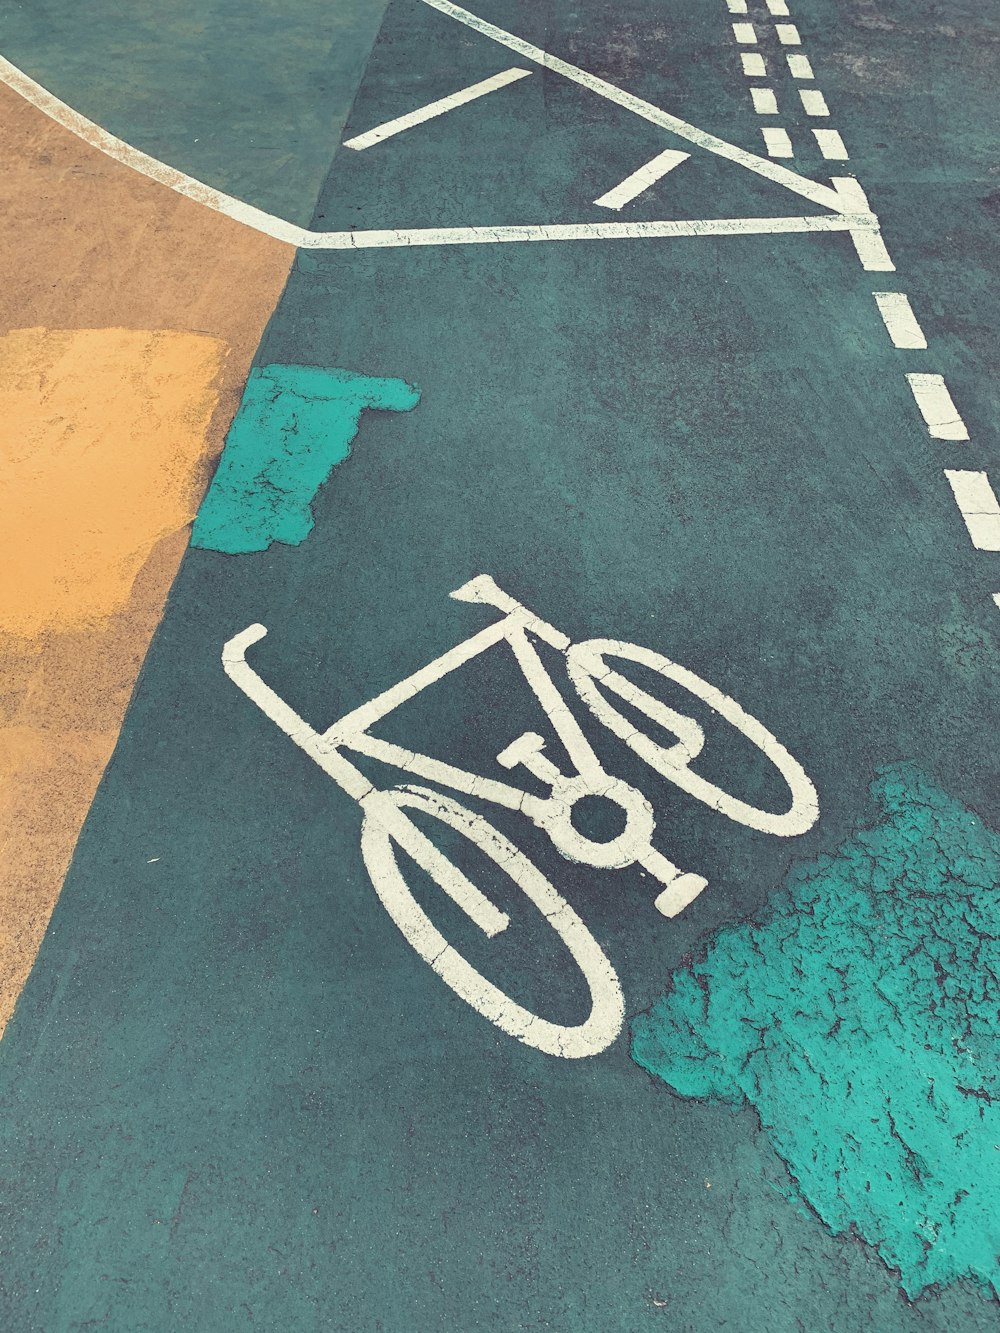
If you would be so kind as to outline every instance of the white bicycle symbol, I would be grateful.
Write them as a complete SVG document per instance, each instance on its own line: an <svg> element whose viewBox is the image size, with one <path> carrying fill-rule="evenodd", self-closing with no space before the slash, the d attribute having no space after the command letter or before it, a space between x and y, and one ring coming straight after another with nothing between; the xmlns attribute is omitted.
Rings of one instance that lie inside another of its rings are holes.
<svg viewBox="0 0 1000 1333"><path fill-rule="evenodd" d="M434 789L409 783L378 790L344 755L349 750L404 769L407 773L527 816L568 860L599 868L643 867L664 886L654 905L668 918L680 913L707 885L703 876L683 872L651 845L655 822L652 805L638 789L606 772L531 642L538 639L564 654L569 680L592 715L661 777L735 821L767 833L790 837L807 831L818 819L818 794L802 767L769 731L728 696L667 657L634 644L598 638L576 644L503 591L489 575L479 575L449 595L454 599L495 607L503 617L319 733L296 714L245 660L246 649L266 635L266 627L255 623L228 641L221 657L228 676L362 808L361 851L375 891L407 941L457 995L504 1032L548 1054L574 1059L600 1053L617 1037L624 1020L624 997L614 966L579 916L526 855L482 816ZM435 927L406 885L395 851L402 848L489 938L504 930L510 921L427 837L405 811L421 811L470 840L520 888L558 934L586 980L591 999L591 1014L579 1025L555 1024L521 1006L472 967ZM551 790L544 798L504 781L479 775L369 735L367 730L415 695L504 640L508 646L576 769L565 775L545 756L543 737L527 731L495 757L503 769L525 768ZM791 792L791 808L778 814L748 805L690 768L706 741L700 724L651 696L609 665L609 658L640 665L688 690L743 734L775 765ZM626 822L621 832L606 842L591 840L572 825L572 809L583 797L603 797L619 807ZM677 739L666 747L634 726L607 698L616 697Z"/></svg>

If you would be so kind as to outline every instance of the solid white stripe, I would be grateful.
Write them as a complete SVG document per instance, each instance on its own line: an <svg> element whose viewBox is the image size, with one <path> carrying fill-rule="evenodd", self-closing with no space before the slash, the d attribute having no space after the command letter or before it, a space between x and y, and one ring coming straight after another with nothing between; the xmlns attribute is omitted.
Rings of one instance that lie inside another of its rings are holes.
<svg viewBox="0 0 1000 1333"><path fill-rule="evenodd" d="M615 187L594 201L597 205L617 210L643 192L673 169L690 158L690 154L674 150L666 149Z"/></svg>
<svg viewBox="0 0 1000 1333"><path fill-rule="evenodd" d="M975 549L1000 552L1000 503L985 471L962 471L944 470ZM1000 606L1000 593L994 596Z"/></svg>
<svg viewBox="0 0 1000 1333"><path fill-rule="evenodd" d="M829 110L822 92L817 89L801 89L799 94L803 107L807 114L814 116L825 117L829 115Z"/></svg>
<svg viewBox="0 0 1000 1333"><path fill-rule="evenodd" d="M532 71L514 67L476 83L404 115L384 123L360 135L344 141L344 146L359 151L363 150L412 127L444 114L458 107L485 96L512 83L531 75Z"/></svg>
<svg viewBox="0 0 1000 1333"><path fill-rule="evenodd" d="M875 292L873 295L894 347L906 349L926 349L927 343L925 336L913 312L908 298L904 293L894 292Z"/></svg>
<svg viewBox="0 0 1000 1333"><path fill-rule="evenodd" d="M969 434L948 389L943 377L939 374L910 373L906 376L918 408L933 438L949 440L969 440Z"/></svg>

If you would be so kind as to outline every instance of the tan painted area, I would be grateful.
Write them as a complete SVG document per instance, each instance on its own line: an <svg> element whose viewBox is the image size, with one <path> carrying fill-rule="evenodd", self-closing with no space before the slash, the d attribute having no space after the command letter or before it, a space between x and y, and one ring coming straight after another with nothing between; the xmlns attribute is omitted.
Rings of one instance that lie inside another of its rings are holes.
<svg viewBox="0 0 1000 1333"><path fill-rule="evenodd" d="M6 441L0 452L0 489L10 500L0 532L0 566L6 573L0 596L0 630L29 637L44 628L98 625L127 603L136 577L158 540L194 519L209 453L207 434L217 399L215 385L227 348L221 340L201 334L167 331L29 329L0 336L0 414Z"/></svg>
<svg viewBox="0 0 1000 1333"><path fill-rule="evenodd" d="M6 1024L41 943L86 813L115 743L137 675L188 540L190 521L208 481L266 323L283 287L294 252L113 163L0 85L0 208L6 231L0 251L0 460L7 531L0 532L0 1029Z"/></svg>

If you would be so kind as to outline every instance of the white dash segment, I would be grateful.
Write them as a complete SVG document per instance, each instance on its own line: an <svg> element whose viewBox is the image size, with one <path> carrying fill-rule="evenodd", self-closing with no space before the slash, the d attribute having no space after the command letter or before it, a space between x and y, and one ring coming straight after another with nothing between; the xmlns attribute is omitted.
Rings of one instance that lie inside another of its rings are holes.
<svg viewBox="0 0 1000 1333"><path fill-rule="evenodd" d="M1000 593L993 594L993 599L998 608L1000 608Z"/></svg>
<svg viewBox="0 0 1000 1333"><path fill-rule="evenodd" d="M903 292L874 292L873 295L893 345L902 349L927 349L926 338L914 314L908 298Z"/></svg>
<svg viewBox="0 0 1000 1333"><path fill-rule="evenodd" d="M748 10L747 0L726 0L728 11L733 14L746 14Z"/></svg>
<svg viewBox="0 0 1000 1333"><path fill-rule="evenodd" d="M617 210L643 192L684 161L688 160L691 155L677 150L666 149L625 179L618 185L594 201L595 205Z"/></svg>
<svg viewBox="0 0 1000 1333"><path fill-rule="evenodd" d="M979 550L1000 551L1000 502L985 471L962 471L945 469L945 473L974 547ZM1000 594L995 594L994 598L1000 606Z"/></svg>
<svg viewBox="0 0 1000 1333"><path fill-rule="evenodd" d="M799 53L791 53L786 56L789 71L794 79L811 80L815 77L808 57Z"/></svg>
<svg viewBox="0 0 1000 1333"><path fill-rule="evenodd" d="M741 52L741 58L743 73L749 77L766 77L766 68L764 58L760 53Z"/></svg>
<svg viewBox="0 0 1000 1333"><path fill-rule="evenodd" d="M762 132L768 154L771 158L786 158L794 156L792 145L788 133L783 128L765 127Z"/></svg>
<svg viewBox="0 0 1000 1333"><path fill-rule="evenodd" d="M825 117L829 116L829 110L823 93L817 89L801 89L799 95L805 112L810 116Z"/></svg>
<svg viewBox="0 0 1000 1333"><path fill-rule="evenodd" d="M755 112L760 115L774 115L778 114L776 97L773 89L760 87L752 87L750 91Z"/></svg>
<svg viewBox="0 0 1000 1333"><path fill-rule="evenodd" d="M801 44L801 38L798 30L796 24L789 24L779 23L775 25L775 30L781 44L788 45L797 46Z"/></svg>
<svg viewBox="0 0 1000 1333"><path fill-rule="evenodd" d="M868 271L892 272L896 269L881 234L877 219L872 212L866 195L856 178L848 177L831 177L831 183L845 206L857 213L868 217L868 226L850 228L850 237L864 269Z"/></svg>
<svg viewBox="0 0 1000 1333"><path fill-rule="evenodd" d="M734 36L737 42L743 44L756 44L758 39L754 25L748 22L734 22L732 25Z"/></svg>
<svg viewBox="0 0 1000 1333"><path fill-rule="evenodd" d="M789 11L786 0L766 0L766 7L771 15L777 17L785 17L789 15Z"/></svg>
<svg viewBox="0 0 1000 1333"><path fill-rule="evenodd" d="M906 377L919 410L927 426L929 433L933 438L948 440L969 440L969 434L941 374L908 373Z"/></svg>
<svg viewBox="0 0 1000 1333"><path fill-rule="evenodd" d="M813 129L813 133L823 157L828 160L845 161L849 160L849 155L841 135L836 130L828 129Z"/></svg>
<svg viewBox="0 0 1000 1333"><path fill-rule="evenodd" d="M395 135L498 90L529 75L533 72L524 68L513 67L428 104L402 116L386 122L360 135L344 141L344 146L359 151L366 149Z"/></svg>

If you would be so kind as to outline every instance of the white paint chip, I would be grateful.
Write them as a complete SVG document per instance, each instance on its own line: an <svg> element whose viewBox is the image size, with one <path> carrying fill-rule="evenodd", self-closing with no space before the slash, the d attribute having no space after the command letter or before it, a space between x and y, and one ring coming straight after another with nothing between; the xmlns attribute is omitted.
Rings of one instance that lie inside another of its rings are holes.
<svg viewBox="0 0 1000 1333"><path fill-rule="evenodd" d="M927 343L925 336L913 312L908 298L904 293L894 292L874 292L873 295L890 337L895 347L905 349L926 349Z"/></svg>
<svg viewBox="0 0 1000 1333"><path fill-rule="evenodd" d="M957 504L975 549L1000 552L1000 503L985 471L962 471L945 469L945 474L950 484ZM993 596L1000 606L1000 593Z"/></svg>
<svg viewBox="0 0 1000 1333"><path fill-rule="evenodd" d="M760 115L777 115L778 111L776 97L774 92L771 88L754 87L750 90L755 112Z"/></svg>
<svg viewBox="0 0 1000 1333"><path fill-rule="evenodd" d="M761 129L767 151L770 157L788 158L794 156L791 141L787 132L780 128L767 127Z"/></svg>
<svg viewBox="0 0 1000 1333"><path fill-rule="evenodd" d="M740 54L743 72L747 77L766 77L766 69L764 57L757 53L748 53L744 52Z"/></svg>
<svg viewBox="0 0 1000 1333"><path fill-rule="evenodd" d="M366 149L384 140L408 129L489 94L512 83L531 75L532 71L514 67L462 89L444 98L436 100L407 114L384 123L363 134L344 141L344 146L359 151Z"/></svg>
<svg viewBox="0 0 1000 1333"><path fill-rule="evenodd" d="M594 201L596 205L617 210L643 192L680 164L689 159L691 155L677 150L666 149L615 187Z"/></svg>
<svg viewBox="0 0 1000 1333"><path fill-rule="evenodd" d="M803 107L807 114L814 116L825 117L829 115L829 110L823 94L819 89L801 89L799 94Z"/></svg>
<svg viewBox="0 0 1000 1333"><path fill-rule="evenodd" d="M824 159L843 161L849 160L849 156L842 137L836 130L826 129L814 129L813 133Z"/></svg>
<svg viewBox="0 0 1000 1333"><path fill-rule="evenodd" d="M733 33L737 42L743 44L756 44L758 39L755 29L752 23L747 23L737 22L732 24Z"/></svg>
<svg viewBox="0 0 1000 1333"><path fill-rule="evenodd" d="M801 38L796 25L779 23L775 25L775 30L781 44L797 46L801 44Z"/></svg>
<svg viewBox="0 0 1000 1333"><path fill-rule="evenodd" d="M906 377L919 410L933 438L948 440L969 440L969 434L942 376L938 374L908 373Z"/></svg>
<svg viewBox="0 0 1000 1333"><path fill-rule="evenodd" d="M787 65L794 79L811 80L815 78L809 59L804 54L792 53L787 55Z"/></svg>

